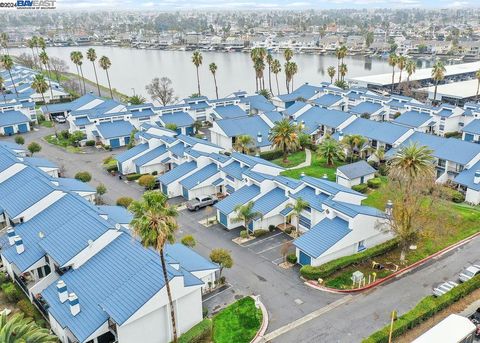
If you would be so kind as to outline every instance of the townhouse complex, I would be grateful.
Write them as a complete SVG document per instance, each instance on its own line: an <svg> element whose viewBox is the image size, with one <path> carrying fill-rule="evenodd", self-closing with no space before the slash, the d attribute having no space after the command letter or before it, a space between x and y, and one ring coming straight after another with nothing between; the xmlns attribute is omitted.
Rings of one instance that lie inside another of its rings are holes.
<svg viewBox="0 0 480 343"><path fill-rule="evenodd" d="M169 342L173 338L165 285L159 256L156 251L144 248L136 238L131 235L129 224L133 216L123 207L105 205L99 206L94 205L95 189L77 180L58 177L59 168L50 162L39 158L27 157L23 148L12 143L0 142L0 224L6 234L2 239L1 259L6 272L21 288L32 302L48 320L53 331L62 342ZM177 318L177 331L183 333L202 320L202 293L207 290L207 283L213 283L218 267L181 243L166 246L168 280L172 291Z"/></svg>

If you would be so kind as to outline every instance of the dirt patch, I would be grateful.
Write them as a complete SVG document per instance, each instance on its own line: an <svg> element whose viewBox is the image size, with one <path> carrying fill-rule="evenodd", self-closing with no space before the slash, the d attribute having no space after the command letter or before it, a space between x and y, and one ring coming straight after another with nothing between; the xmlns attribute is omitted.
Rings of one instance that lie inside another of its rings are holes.
<svg viewBox="0 0 480 343"><path fill-rule="evenodd" d="M480 299L480 289L478 289L467 296L461 299L453 304L447 308L441 311L431 318L401 336L396 338L394 342L397 343L408 343L412 341L418 337L429 329L434 326L445 318L449 315L459 313L466 309L471 303L479 299Z"/></svg>

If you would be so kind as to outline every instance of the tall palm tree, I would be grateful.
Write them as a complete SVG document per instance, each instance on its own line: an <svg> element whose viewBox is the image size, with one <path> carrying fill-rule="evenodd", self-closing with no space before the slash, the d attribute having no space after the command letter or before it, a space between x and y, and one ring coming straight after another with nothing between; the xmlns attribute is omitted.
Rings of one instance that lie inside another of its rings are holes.
<svg viewBox="0 0 480 343"><path fill-rule="evenodd" d="M217 100L218 98L218 90L216 76L216 72L218 68L216 64L212 62L209 66L209 69L213 76L215 89L216 95Z"/></svg>
<svg viewBox="0 0 480 343"><path fill-rule="evenodd" d="M262 48L258 48L258 58L262 61L261 66L261 79L260 79L262 83L261 86L262 89L265 89L265 79L264 77L265 61L268 54L266 48L260 47Z"/></svg>
<svg viewBox="0 0 480 343"><path fill-rule="evenodd" d="M340 71L341 81L344 81L345 75L346 75L348 71L347 66L345 63L342 63L340 66Z"/></svg>
<svg viewBox="0 0 480 343"><path fill-rule="evenodd" d="M34 35L31 39L27 40L27 45L32 51L32 56L35 67L37 65L37 61L34 48L35 48L36 44L36 38Z"/></svg>
<svg viewBox="0 0 480 343"><path fill-rule="evenodd" d="M5 81L1 75L0 77L0 92L2 95L5 103L6 103L6 99L4 89L5 85Z"/></svg>
<svg viewBox="0 0 480 343"><path fill-rule="evenodd" d="M336 73L335 67L333 66L329 66L327 69L327 73L331 80L331 84L333 83L333 79Z"/></svg>
<svg viewBox="0 0 480 343"><path fill-rule="evenodd" d="M46 48L46 43L43 37L39 37L37 40L37 48L38 46L41 50L45 50ZM38 50L37 53L38 55Z"/></svg>
<svg viewBox="0 0 480 343"><path fill-rule="evenodd" d="M340 80L340 62L342 58L342 53L341 49L337 47L335 50L335 54L337 59L337 80Z"/></svg>
<svg viewBox="0 0 480 343"><path fill-rule="evenodd" d="M250 150L254 144L254 142L253 138L249 135L245 134L246 135L241 135L236 137L234 147L235 150L242 153L247 154L251 151Z"/></svg>
<svg viewBox="0 0 480 343"><path fill-rule="evenodd" d="M2 47L4 47L6 54L9 55L8 45L9 39L9 37L7 33L6 32L2 32L0 35L0 42Z"/></svg>
<svg viewBox="0 0 480 343"><path fill-rule="evenodd" d="M476 99L478 101L479 92L480 88L480 68L475 74L475 76L478 82L477 84Z"/></svg>
<svg viewBox="0 0 480 343"><path fill-rule="evenodd" d="M325 159L328 166L333 166L336 159L341 161L345 159L345 154L342 146L338 142L333 139L329 138L324 140L318 147L318 157Z"/></svg>
<svg viewBox="0 0 480 343"><path fill-rule="evenodd" d="M272 55L269 52L266 57L266 61L268 66L268 73L269 87L270 93L273 93L272 89L271 76L271 72L273 60L274 60Z"/></svg>
<svg viewBox="0 0 480 343"><path fill-rule="evenodd" d="M111 62L109 58L105 56L102 56L99 60L99 64L102 69L105 70L109 87L109 88L112 100L113 98L113 94L109 77L108 70L111 66Z"/></svg>
<svg viewBox="0 0 480 343"><path fill-rule="evenodd" d="M58 341L58 338L50 333L48 329L40 327L30 318L24 318L23 313L14 314L9 318L4 312L0 317L0 342L19 343L27 342L38 343L54 343Z"/></svg>
<svg viewBox="0 0 480 343"><path fill-rule="evenodd" d="M309 207L309 203L301 198L302 197L300 197L296 199L295 203L291 204L286 205L292 209L293 214L296 218L296 234L298 237L299 233L299 218L303 210L304 210Z"/></svg>
<svg viewBox="0 0 480 343"><path fill-rule="evenodd" d="M47 83L43 74L36 74L30 87L38 93L41 94L44 103L46 107L47 105L44 95L48 90L49 87ZM48 112L48 107L47 110Z"/></svg>
<svg viewBox="0 0 480 343"><path fill-rule="evenodd" d="M42 50L42 51L39 56L40 63L44 65L47 72L48 78L47 78L49 85L51 96L52 101L53 99L53 90L51 85L50 74L49 62L49 58L45 50Z"/></svg>
<svg viewBox="0 0 480 343"><path fill-rule="evenodd" d="M344 59L347 55L348 54L348 50L347 46L343 45L342 45L340 49L341 53L341 64L344 64Z"/></svg>
<svg viewBox="0 0 480 343"><path fill-rule="evenodd" d="M353 162L353 157L354 159L355 154L359 154L360 150L367 141L363 136L356 134L352 134L354 135L349 135L345 136L342 140L342 144L344 144L347 149L351 162Z"/></svg>
<svg viewBox="0 0 480 343"><path fill-rule="evenodd" d="M135 235L140 239L141 244L145 247L154 249L159 253L163 274L163 280L165 284L169 301L170 313L173 331L173 342L177 342L177 328L175 316L175 311L168 276L167 265L165 259L165 247L167 243L173 243L175 239L175 232L178 227L176 220L177 212L176 208L170 206L167 202L167 198L164 194L154 191L146 191L140 200L132 202L128 209L133 213L134 218L131 222L131 226Z"/></svg>
<svg viewBox="0 0 480 343"><path fill-rule="evenodd" d="M37 58L39 58L39 49L38 49L41 43L41 37L37 37L33 36L35 37L34 41ZM40 60L38 64L41 71L43 70L42 66L40 62Z"/></svg>
<svg viewBox="0 0 480 343"><path fill-rule="evenodd" d="M250 224L254 219L263 217L261 213L253 210L254 203L255 202L251 201L246 204L240 204L236 206L235 206L234 210L236 214L236 217L232 218L233 223L234 222L243 222L248 237L250 236L249 227Z"/></svg>
<svg viewBox="0 0 480 343"><path fill-rule="evenodd" d="M70 58L73 63L74 63L76 67L78 80L79 84L79 90L81 94L82 87L80 73L79 65L78 63L79 59L78 52L76 51L72 51L70 54Z"/></svg>
<svg viewBox="0 0 480 343"><path fill-rule="evenodd" d="M433 166L434 159L432 155L433 151L425 146L421 146L416 143L412 143L398 150L388 162L389 175L399 178L405 182L411 181L420 177L434 177L434 164Z"/></svg>
<svg viewBox="0 0 480 343"><path fill-rule="evenodd" d="M394 84L395 68L397 64L398 58L396 54L395 53L391 53L388 58L388 63L392 68L392 78L391 91L393 94Z"/></svg>
<svg viewBox="0 0 480 343"><path fill-rule="evenodd" d="M257 58L254 64L254 68L256 73L257 85L257 90L256 88L257 94L262 88L262 80L264 75L263 72L265 68L265 65L263 59L259 58Z"/></svg>
<svg viewBox="0 0 480 343"><path fill-rule="evenodd" d="M86 55L88 60L92 62L93 67L95 76L98 93L99 96L101 96L100 86L99 85L98 78L96 70L95 62L97 58L96 52L94 48L89 48Z"/></svg>
<svg viewBox="0 0 480 343"><path fill-rule="evenodd" d="M274 126L271 130L269 136L269 140L274 148L278 149L283 151L283 161L288 163L288 153L294 151L299 148L300 144L299 139L299 131L297 127L287 119L282 119L281 121L275 122Z"/></svg>
<svg viewBox="0 0 480 343"><path fill-rule="evenodd" d="M198 50L194 52L192 56L192 63L195 65L196 69L197 80L198 92L199 97L201 94L200 86L199 73L199 68L201 64L202 66L203 59L202 55Z"/></svg>
<svg viewBox="0 0 480 343"><path fill-rule="evenodd" d="M260 58L260 51L258 47L254 48L253 48L250 53L250 57L253 63L253 67L255 72L256 92L258 92L260 87L259 88L259 84L258 73L259 75L258 68L258 61Z"/></svg>
<svg viewBox="0 0 480 343"><path fill-rule="evenodd" d="M416 71L416 62L411 59L408 59L405 66L405 69L407 73L407 84L410 80L410 78Z"/></svg>
<svg viewBox="0 0 480 343"><path fill-rule="evenodd" d="M399 83L398 87L400 87L401 79L402 81L402 73L406 66L407 60L405 56L401 55L397 57L397 66L400 72L399 77Z"/></svg>
<svg viewBox="0 0 480 343"><path fill-rule="evenodd" d="M3 55L1 58L1 62L4 68L8 71L12 84L13 84L16 95L18 98L18 92L15 85L11 72L12 67L13 69L14 64L12 58L8 55Z"/></svg>
<svg viewBox="0 0 480 343"><path fill-rule="evenodd" d="M83 54L79 51L77 51L77 61L80 71L82 78L84 94L86 94L86 90L85 79L84 77L82 65L83 65Z"/></svg>
<svg viewBox="0 0 480 343"><path fill-rule="evenodd" d="M434 93L433 102L436 103L436 99L438 83L444 79L446 70L444 65L441 61L437 61L432 68L432 70L431 74L432 78L435 82L435 86Z"/></svg>
<svg viewBox="0 0 480 343"><path fill-rule="evenodd" d="M295 62L291 61L289 66L290 70L289 72L291 83L292 93L294 90L294 77L298 71L298 66Z"/></svg>
<svg viewBox="0 0 480 343"><path fill-rule="evenodd" d="M281 64L279 60L277 59L276 59L272 62L272 66L271 67L276 79L277 91L277 95L281 94L280 93L279 88L278 75L281 71Z"/></svg>
<svg viewBox="0 0 480 343"><path fill-rule="evenodd" d="M286 48L284 51L284 57L287 62L289 62L293 57L293 52L290 48Z"/></svg>

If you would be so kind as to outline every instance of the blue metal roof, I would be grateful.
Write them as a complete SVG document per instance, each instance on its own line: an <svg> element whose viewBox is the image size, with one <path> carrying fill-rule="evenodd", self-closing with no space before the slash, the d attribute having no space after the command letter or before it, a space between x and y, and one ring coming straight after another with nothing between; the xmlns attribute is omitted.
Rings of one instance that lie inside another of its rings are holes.
<svg viewBox="0 0 480 343"><path fill-rule="evenodd" d="M305 183L322 191L332 195L335 195L340 192L344 192L365 197L366 196L349 188L341 185L335 182L330 181L325 179L321 179L308 176L301 177Z"/></svg>
<svg viewBox="0 0 480 343"><path fill-rule="evenodd" d="M247 113L241 108L237 105L228 105L226 106L218 106L214 108L214 112L216 113L219 118L224 119L235 118L245 116L247 116Z"/></svg>
<svg viewBox="0 0 480 343"><path fill-rule="evenodd" d="M226 174L231 176L239 180L243 180L243 173L249 168L245 166L241 167L240 163L236 161L232 161L232 162L221 168L221 171L225 172Z"/></svg>
<svg viewBox="0 0 480 343"><path fill-rule="evenodd" d="M248 135L254 138L255 145L261 147L270 145L268 138L270 130L270 126L258 115L252 116L247 116L229 119L223 119L215 121L215 122L225 134L228 137L234 137L242 135ZM261 133L263 138L261 144L256 140L258 133Z"/></svg>
<svg viewBox="0 0 480 343"><path fill-rule="evenodd" d="M87 118L89 117L82 117L74 120L74 124L77 126L82 126L87 125L93 123Z"/></svg>
<svg viewBox="0 0 480 343"><path fill-rule="evenodd" d="M327 93L318 98L313 101L315 105L324 107L328 107L333 105L338 102L342 100L342 96L329 93Z"/></svg>
<svg viewBox="0 0 480 343"><path fill-rule="evenodd" d="M408 132L409 128L387 122L382 122L360 118L356 118L354 121L342 130L344 135L353 134L358 134L368 138L389 144L394 144L397 140Z"/></svg>
<svg viewBox="0 0 480 343"><path fill-rule="evenodd" d="M227 162L230 158L227 156L222 154L216 153L211 153L210 152L209 157L221 163L223 163Z"/></svg>
<svg viewBox="0 0 480 343"><path fill-rule="evenodd" d="M180 142L176 144L170 147L169 146L169 151L174 155L178 156L179 157L183 157L184 155L185 149L185 145L181 142Z"/></svg>
<svg viewBox="0 0 480 343"><path fill-rule="evenodd" d="M350 112L361 115L364 114L372 114L378 111L383 107L382 105L378 103L374 103L366 101L365 101L363 102L362 102L350 109Z"/></svg>
<svg viewBox="0 0 480 343"><path fill-rule="evenodd" d="M62 190L77 192L89 192L94 193L96 192L95 188L94 188L87 183L81 181L73 178L55 178L51 181L58 182L59 186Z"/></svg>
<svg viewBox="0 0 480 343"><path fill-rule="evenodd" d="M348 178L351 180L357 178L368 175L373 174L377 171L365 161L364 160L360 160L360 161L345 165L338 167L337 170L341 172Z"/></svg>
<svg viewBox="0 0 480 343"><path fill-rule="evenodd" d="M133 217L132 213L128 211L125 207L121 206L107 205L98 206L98 208L103 212L108 215L108 218L112 220L116 223L123 224L129 224L133 218Z"/></svg>
<svg viewBox="0 0 480 343"><path fill-rule="evenodd" d="M395 123L406 126L414 128L417 128L423 125L433 118L428 114L424 112L419 112L414 110L410 110L402 114L393 121Z"/></svg>
<svg viewBox="0 0 480 343"><path fill-rule="evenodd" d="M298 199L300 198L308 203L309 207L321 212L323 211L322 205L325 200L329 197L329 195L322 193L316 194L315 189L309 186L307 186L298 191L290 196L294 199Z"/></svg>
<svg viewBox="0 0 480 343"><path fill-rule="evenodd" d="M191 172L197 168L197 163L194 161L189 161L191 162L186 162L179 165L173 169L164 174L157 177L160 183L165 184L163 185L168 185Z"/></svg>
<svg viewBox="0 0 480 343"><path fill-rule="evenodd" d="M151 108L142 108L142 110L137 110L131 111L131 117L134 118L143 118L148 117L156 115L155 114Z"/></svg>
<svg viewBox="0 0 480 343"><path fill-rule="evenodd" d="M122 120L119 121L105 122L96 125L97 130L104 139L108 139L113 138L130 136L131 133L134 127L130 122Z"/></svg>
<svg viewBox="0 0 480 343"><path fill-rule="evenodd" d="M123 152L117 155L115 158L119 163L122 163L134 157L143 152L149 148L149 144L147 143L143 143L135 146L130 149Z"/></svg>
<svg viewBox="0 0 480 343"><path fill-rule="evenodd" d="M211 177L215 176L219 171L217 166L215 163L211 163L206 166L196 171L191 175L180 181L180 184L187 189L190 190Z"/></svg>
<svg viewBox="0 0 480 343"><path fill-rule="evenodd" d="M165 126L169 124L174 124L178 127L187 127L192 126L195 120L188 113L181 111L177 112L164 114L163 115L159 117L159 121L162 123L162 126Z"/></svg>
<svg viewBox="0 0 480 343"><path fill-rule="evenodd" d="M340 212L352 218L360 214L369 216L380 217L385 217L385 214L377 209L372 207L347 203L345 202L335 201L330 198L325 200L324 204L332 208L338 212Z"/></svg>
<svg viewBox="0 0 480 343"><path fill-rule="evenodd" d="M199 255L198 253L182 244L178 243L166 246L165 253L176 261L181 262L181 266L190 272L219 269L219 266L217 264L213 263Z"/></svg>
<svg viewBox="0 0 480 343"><path fill-rule="evenodd" d="M0 127L4 126L13 125L24 123L28 123L30 121L28 117L26 115L19 111L7 111L5 112L0 112Z"/></svg>
<svg viewBox="0 0 480 343"><path fill-rule="evenodd" d="M212 185L217 186L223 183L224 181L224 179L223 178L219 178L215 180L212 184Z"/></svg>
<svg viewBox="0 0 480 343"><path fill-rule="evenodd" d="M139 157L133 160L133 163L137 166L142 166L148 163L154 159L159 157L167 152L166 146L165 145L161 145L145 153Z"/></svg>
<svg viewBox="0 0 480 343"><path fill-rule="evenodd" d="M285 169L267 160L263 159L259 157L248 155L236 152L232 152L231 156L232 158L241 162L251 167L252 167L258 164L267 166L275 168L280 170L284 170Z"/></svg>
<svg viewBox="0 0 480 343"><path fill-rule="evenodd" d="M470 168L469 169L465 169L456 176L453 181L457 183L465 186L471 189L476 191L480 191L480 183L476 183L474 182L475 176L475 172L480 170L480 161L479 161Z"/></svg>
<svg viewBox="0 0 480 343"><path fill-rule="evenodd" d="M311 106L303 101L296 101L286 109L283 112L284 115L289 116L295 115L296 113L306 106L310 106L309 107Z"/></svg>
<svg viewBox="0 0 480 343"><path fill-rule="evenodd" d="M294 241L293 244L301 251L314 258L318 258L329 249L351 232L351 231L348 227L348 222L336 216L334 219L330 219L326 218L322 220L312 228Z"/></svg>
<svg viewBox="0 0 480 343"><path fill-rule="evenodd" d="M264 115L273 123L281 121L283 118L282 114L280 112L274 111L269 111L264 113Z"/></svg>
<svg viewBox="0 0 480 343"><path fill-rule="evenodd" d="M351 114L341 111L317 107L312 107L297 118L297 122L301 122L304 121L304 132L308 134L312 134L314 132L322 125L332 128L336 129L343 123L352 116Z"/></svg>
<svg viewBox="0 0 480 343"><path fill-rule="evenodd" d="M480 135L480 119L475 119L465 126L463 128L461 131L468 133Z"/></svg>
<svg viewBox="0 0 480 343"><path fill-rule="evenodd" d="M286 186L292 189L296 189L298 187L302 184L302 182L298 180L292 178L279 175L274 177L274 180L285 186Z"/></svg>
<svg viewBox="0 0 480 343"><path fill-rule="evenodd" d="M288 216L291 212L292 210L293 212L293 207L291 206L287 206L289 207L286 207L281 211L280 212L281 215L284 216Z"/></svg>
<svg viewBox="0 0 480 343"><path fill-rule="evenodd" d="M46 159L37 157L25 157L24 160L26 163L36 167L45 168L58 168L58 166L54 163Z"/></svg>
<svg viewBox="0 0 480 343"><path fill-rule="evenodd" d="M289 102L294 101L300 98L308 100L314 96L316 94L322 90L322 87L313 86L308 84L304 84L292 92L288 94L279 95L278 97L281 101L285 102Z"/></svg>
<svg viewBox="0 0 480 343"><path fill-rule="evenodd" d="M285 192L283 189L276 187L270 191L260 197L254 201L254 205L252 209L253 212L258 212L265 216L270 212L288 200L288 198L285 194Z"/></svg>
<svg viewBox="0 0 480 343"><path fill-rule="evenodd" d="M435 113L441 117L445 117L447 118L451 116L452 114L453 116L453 111L450 109L446 108L442 108L438 113Z"/></svg>
<svg viewBox="0 0 480 343"><path fill-rule="evenodd" d="M213 206L216 208L223 214L227 215L233 212L236 206L240 205L244 205L257 196L260 192L260 188L255 185L245 185Z"/></svg>

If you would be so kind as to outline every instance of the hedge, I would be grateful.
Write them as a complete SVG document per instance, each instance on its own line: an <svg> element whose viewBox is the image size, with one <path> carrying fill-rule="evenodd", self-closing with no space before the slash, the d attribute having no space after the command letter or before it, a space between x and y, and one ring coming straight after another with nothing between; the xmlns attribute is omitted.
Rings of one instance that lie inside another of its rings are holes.
<svg viewBox="0 0 480 343"><path fill-rule="evenodd" d="M380 187L382 183L380 179L381 178L373 178L367 181L368 188L369 187L375 189L379 188Z"/></svg>
<svg viewBox="0 0 480 343"><path fill-rule="evenodd" d="M371 258L381 255L394 249L398 246L399 242L396 238L388 241L368 249L356 254L343 257L336 259L316 267L308 265L303 266L300 270L301 275L305 278L311 280L317 280L320 278L324 278L329 276L340 269L344 268L357 263L362 263Z"/></svg>
<svg viewBox="0 0 480 343"><path fill-rule="evenodd" d="M17 307L24 313L26 317L35 318L38 316L37 313L37 311L33 304L27 299L22 299L17 302Z"/></svg>
<svg viewBox="0 0 480 343"><path fill-rule="evenodd" d="M74 177L76 179L80 181L85 183L91 181L92 177L90 173L86 171L80 171L82 172L77 172Z"/></svg>
<svg viewBox="0 0 480 343"><path fill-rule="evenodd" d="M368 189L368 185L363 183L364 184L360 184L352 186L352 190L362 193L366 193Z"/></svg>
<svg viewBox="0 0 480 343"><path fill-rule="evenodd" d="M255 230L253 234L256 237L260 237L268 233L270 231L262 229L257 229L259 230Z"/></svg>
<svg viewBox="0 0 480 343"><path fill-rule="evenodd" d="M143 174L132 173L134 174L130 174L126 175L126 179L129 181L134 181L140 178Z"/></svg>
<svg viewBox="0 0 480 343"><path fill-rule="evenodd" d="M288 255L287 256L287 261L292 264L296 264L297 260L297 256L293 253Z"/></svg>
<svg viewBox="0 0 480 343"><path fill-rule="evenodd" d="M273 151L269 151L260 153L260 157L266 160L273 160L284 157L283 156L283 151L279 150L271 150Z"/></svg>
<svg viewBox="0 0 480 343"><path fill-rule="evenodd" d="M126 208L128 208L131 203L134 199L130 197L121 197L116 200L116 205L118 206L122 206Z"/></svg>
<svg viewBox="0 0 480 343"><path fill-rule="evenodd" d="M480 275L479 275L466 282L459 285L440 297L428 296L422 299L413 309L401 316L394 322L392 334L392 338L396 338L420 324L467 295L479 288L480 288ZM362 341L364 343L387 343L389 339L389 324Z"/></svg>
<svg viewBox="0 0 480 343"><path fill-rule="evenodd" d="M194 326L189 330L180 336L178 340L179 343L199 343L206 342L210 341L212 333L212 319L206 318Z"/></svg>

